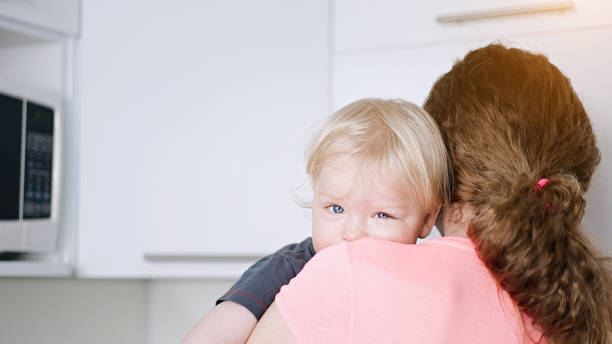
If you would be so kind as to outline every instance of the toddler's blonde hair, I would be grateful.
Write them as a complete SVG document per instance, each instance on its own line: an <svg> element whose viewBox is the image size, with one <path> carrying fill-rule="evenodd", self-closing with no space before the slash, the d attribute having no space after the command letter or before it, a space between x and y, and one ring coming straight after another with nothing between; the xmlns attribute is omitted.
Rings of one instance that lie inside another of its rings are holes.
<svg viewBox="0 0 612 344"><path fill-rule="evenodd" d="M435 209L447 202L449 191L449 172L447 152L437 125L427 112L415 104L399 99L386 100L374 98L366 98L351 103L337 111L329 118L315 135L307 149L307 172L314 183L319 176L323 165L331 159L340 158L356 159L362 165L369 165L391 173L402 190L416 196L427 209Z"/></svg>

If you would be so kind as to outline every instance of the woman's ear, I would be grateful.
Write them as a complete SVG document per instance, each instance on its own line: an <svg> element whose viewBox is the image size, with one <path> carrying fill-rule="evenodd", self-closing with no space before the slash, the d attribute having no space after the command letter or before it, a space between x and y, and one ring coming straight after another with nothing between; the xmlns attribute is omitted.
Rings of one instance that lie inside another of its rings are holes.
<svg viewBox="0 0 612 344"><path fill-rule="evenodd" d="M442 236L450 236L463 237L467 238L467 229L469 226L475 215L475 211L471 205L467 203L453 203L445 206L442 210L437 221L436 225Z"/></svg>
<svg viewBox="0 0 612 344"><path fill-rule="evenodd" d="M437 218L440 211L440 208L435 209L430 211L425 214L423 220L423 226L420 233L419 234L419 238L422 239L428 236L430 233L435 223Z"/></svg>

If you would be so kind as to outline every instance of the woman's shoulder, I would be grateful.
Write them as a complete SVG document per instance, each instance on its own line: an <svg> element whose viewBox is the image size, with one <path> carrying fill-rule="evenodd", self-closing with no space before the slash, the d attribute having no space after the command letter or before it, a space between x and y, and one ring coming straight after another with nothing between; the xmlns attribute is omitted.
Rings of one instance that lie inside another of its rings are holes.
<svg viewBox="0 0 612 344"><path fill-rule="evenodd" d="M458 255L466 257L470 259L478 259L474 245L468 238L452 237L444 237L427 240L419 244L409 244L396 242L380 239L368 237L353 241L344 242L331 248L336 255L347 252L350 260L362 258L363 259L373 260L383 259L381 260L391 259L395 260L399 257L411 258L416 257L426 257L431 256L436 257L438 262L445 256L453 256Z"/></svg>

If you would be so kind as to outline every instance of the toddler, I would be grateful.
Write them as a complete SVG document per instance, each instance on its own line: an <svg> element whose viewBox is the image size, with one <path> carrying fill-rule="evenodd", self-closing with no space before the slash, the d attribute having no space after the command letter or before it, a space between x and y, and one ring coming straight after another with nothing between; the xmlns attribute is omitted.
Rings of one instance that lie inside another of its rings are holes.
<svg viewBox="0 0 612 344"><path fill-rule="evenodd" d="M447 200L450 185L446 149L436 124L426 112L414 104L401 100L362 99L345 106L331 116L313 138L308 151L307 172L311 179L313 191L312 208L312 237L297 244L288 245L258 261L246 271L230 290L217 300L217 305L199 321L184 339L183 343L209 342L244 343L252 330L280 289L292 279L315 253L344 240L354 240L364 237L374 237L413 245L419 237L424 238L430 233L440 208Z"/></svg>

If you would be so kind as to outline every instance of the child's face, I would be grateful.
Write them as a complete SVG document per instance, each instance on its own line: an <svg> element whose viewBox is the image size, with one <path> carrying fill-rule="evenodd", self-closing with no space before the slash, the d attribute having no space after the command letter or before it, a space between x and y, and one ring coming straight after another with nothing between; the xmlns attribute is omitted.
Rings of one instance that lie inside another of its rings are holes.
<svg viewBox="0 0 612 344"><path fill-rule="evenodd" d="M313 187L314 193L312 207L313 226L312 231L313 244L316 252L345 240L354 240L364 237L372 237L405 243L416 243L417 238L427 236L433 226L438 210L426 210L414 195L408 195L397 187L388 173L373 169L360 169L360 165L348 159L326 161Z"/></svg>

